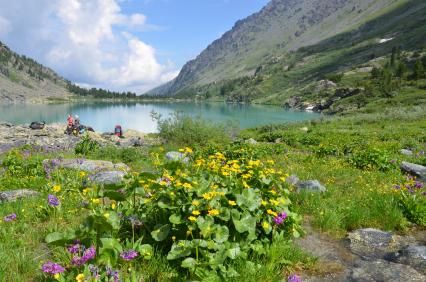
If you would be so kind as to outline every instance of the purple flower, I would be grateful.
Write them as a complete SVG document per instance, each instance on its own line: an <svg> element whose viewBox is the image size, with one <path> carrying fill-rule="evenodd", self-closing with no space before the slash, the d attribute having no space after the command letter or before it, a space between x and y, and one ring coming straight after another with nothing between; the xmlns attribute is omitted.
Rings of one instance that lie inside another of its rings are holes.
<svg viewBox="0 0 426 282"><path fill-rule="evenodd" d="M129 251L125 251L120 254L120 257L124 260L128 261L132 260L138 256L138 252L134 250L127 250Z"/></svg>
<svg viewBox="0 0 426 282"><path fill-rule="evenodd" d="M90 264L89 267L89 271L91 272L92 276L98 279L100 278L99 272L99 268L97 266Z"/></svg>
<svg viewBox="0 0 426 282"><path fill-rule="evenodd" d="M276 225L280 225L283 224L284 220L287 218L287 214L284 212L281 213L277 215L274 219L274 221Z"/></svg>
<svg viewBox="0 0 426 282"><path fill-rule="evenodd" d="M52 274L54 274L52 275L61 273L65 271L65 268L60 265L49 261L49 262L46 263L42 265L42 271L45 273Z"/></svg>
<svg viewBox="0 0 426 282"><path fill-rule="evenodd" d="M396 185L395 184L394 189L398 190L402 188L401 187L400 185Z"/></svg>
<svg viewBox="0 0 426 282"><path fill-rule="evenodd" d="M71 264L78 266L80 266L84 264L88 261L95 258L96 254L96 250L95 250L94 246L89 247L91 248L86 249L83 253L82 257L74 256L71 261Z"/></svg>
<svg viewBox="0 0 426 282"><path fill-rule="evenodd" d="M8 222L16 220L17 216L15 213L11 213L13 214L10 214L4 217L3 220L6 222Z"/></svg>
<svg viewBox="0 0 426 282"><path fill-rule="evenodd" d="M414 188L418 189L422 189L424 186L424 184L420 182L417 182L417 180L414 186Z"/></svg>
<svg viewBox="0 0 426 282"><path fill-rule="evenodd" d="M74 244L72 246L68 247L68 252L72 254L77 254L80 250L80 244L78 243Z"/></svg>
<svg viewBox="0 0 426 282"><path fill-rule="evenodd" d="M397 161L393 159L389 161L391 164L395 164L396 162Z"/></svg>
<svg viewBox="0 0 426 282"><path fill-rule="evenodd" d="M278 216L274 218L274 221L276 225L281 225L284 221L284 219Z"/></svg>
<svg viewBox="0 0 426 282"><path fill-rule="evenodd" d="M288 276L288 280L286 281L291 282L302 282L302 281L301 277L295 274Z"/></svg>
<svg viewBox="0 0 426 282"><path fill-rule="evenodd" d="M108 277L110 277L114 278L114 282L119 282L119 274L117 270L112 270L111 267L107 267L106 269L106 273Z"/></svg>
<svg viewBox="0 0 426 282"><path fill-rule="evenodd" d="M48 196L48 204L51 206L59 206L60 202L58 198L54 195L50 194Z"/></svg>

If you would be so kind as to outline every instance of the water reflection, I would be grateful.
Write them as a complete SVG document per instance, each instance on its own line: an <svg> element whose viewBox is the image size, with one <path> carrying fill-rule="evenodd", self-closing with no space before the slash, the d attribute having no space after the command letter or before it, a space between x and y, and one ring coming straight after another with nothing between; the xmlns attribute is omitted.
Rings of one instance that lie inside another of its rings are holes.
<svg viewBox="0 0 426 282"><path fill-rule="evenodd" d="M283 123L288 122L314 119L319 117L317 113L287 111L279 107L260 105L251 105L216 103L116 103L99 102L95 103L84 103L41 105L32 104L24 105L0 105L0 121L6 121L19 124L27 124L32 121L61 122L65 122L68 114L78 114L82 123L91 126L98 131L110 131L114 128L115 124L120 124L126 129L134 129L146 132L156 132L156 125L152 120L150 114L153 111L165 116L175 111L181 111L194 116L200 116L213 122L225 122L229 121L236 122L243 128L256 126L273 123Z"/></svg>

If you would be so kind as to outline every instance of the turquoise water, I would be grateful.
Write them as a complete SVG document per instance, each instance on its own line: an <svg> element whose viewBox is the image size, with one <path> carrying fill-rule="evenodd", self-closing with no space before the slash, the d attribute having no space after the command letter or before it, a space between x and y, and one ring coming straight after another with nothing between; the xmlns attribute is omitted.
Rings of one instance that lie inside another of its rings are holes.
<svg viewBox="0 0 426 282"><path fill-rule="evenodd" d="M224 103L103 103L92 103L52 104L47 105L39 104L11 105L0 105L0 121L5 121L17 124L28 124L33 121L44 121L48 123L55 122L61 122L65 123L68 114L79 115L82 124L91 126L97 131L105 132L113 130L116 124L122 125L123 129L133 129L148 133L156 132L156 124L151 118L151 112L161 113L164 117L176 111L181 111L195 117L201 116L205 119L218 123L231 121L239 124L240 128L245 128L274 123L282 123L315 119L319 117L319 114L308 112L304 112L288 111L276 106L228 104Z"/></svg>

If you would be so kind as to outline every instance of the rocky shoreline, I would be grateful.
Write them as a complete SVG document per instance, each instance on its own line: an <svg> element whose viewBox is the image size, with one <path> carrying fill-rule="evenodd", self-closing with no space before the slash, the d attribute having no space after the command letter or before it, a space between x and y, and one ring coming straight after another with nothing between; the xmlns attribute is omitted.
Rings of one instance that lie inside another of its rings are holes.
<svg viewBox="0 0 426 282"><path fill-rule="evenodd" d="M12 149L26 145L31 145L33 148L49 152L63 151L72 150L84 135L75 136L65 134L66 125L58 123L46 124L43 129L38 130L34 130L29 127L29 125L16 125L5 122L0 122L0 154L4 153ZM131 130L124 131L124 138L118 138L111 133L88 132L90 138L96 141L102 146L109 146L107 145L124 147L147 146L157 144L159 140L139 131Z"/></svg>

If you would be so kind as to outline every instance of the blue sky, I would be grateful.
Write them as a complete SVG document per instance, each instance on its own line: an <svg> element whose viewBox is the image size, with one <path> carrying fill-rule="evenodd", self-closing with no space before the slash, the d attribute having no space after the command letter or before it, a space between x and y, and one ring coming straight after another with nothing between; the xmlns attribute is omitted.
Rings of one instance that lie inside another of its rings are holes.
<svg viewBox="0 0 426 282"><path fill-rule="evenodd" d="M36 0L0 0L0 40L19 53L27 55L52 68L68 79L82 86L104 88L142 93L175 77L185 62L196 57L210 43L232 27L236 21L260 10L269 0Z"/></svg>

